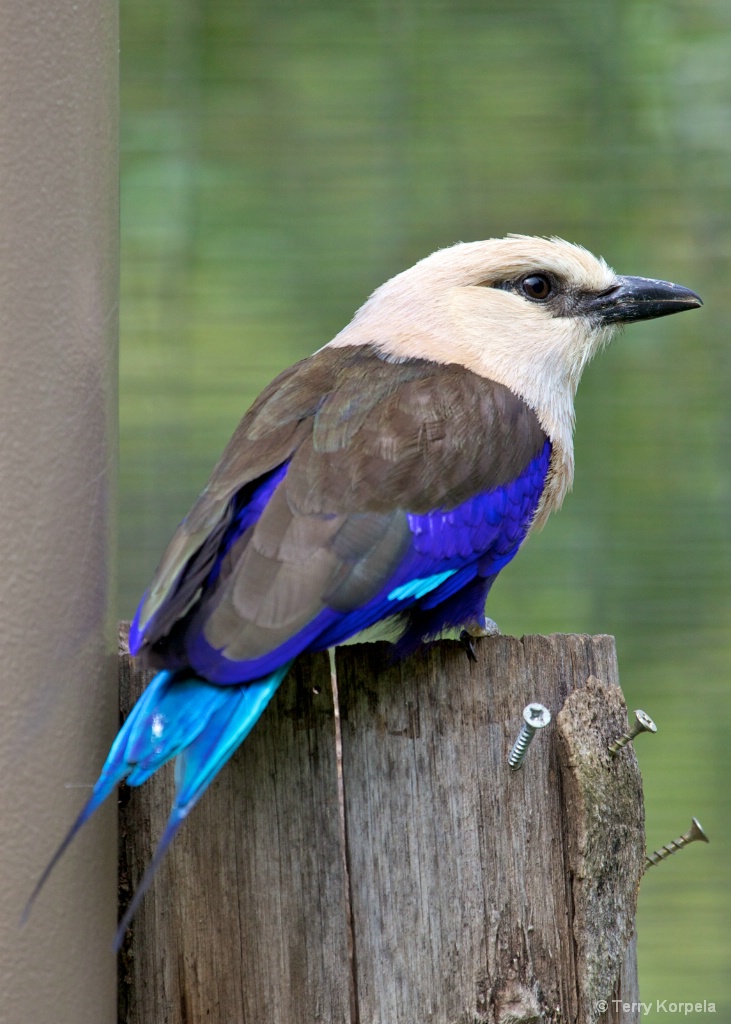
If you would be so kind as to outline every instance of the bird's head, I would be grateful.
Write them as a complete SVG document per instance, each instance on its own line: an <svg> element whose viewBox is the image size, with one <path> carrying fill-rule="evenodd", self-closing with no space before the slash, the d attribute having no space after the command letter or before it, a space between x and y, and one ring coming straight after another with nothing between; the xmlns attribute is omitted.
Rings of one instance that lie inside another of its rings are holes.
<svg viewBox="0 0 731 1024"><path fill-rule="evenodd" d="M458 363L480 375L502 383L532 406L553 444L555 484L544 509L559 505L573 477L573 449L574 397L582 371L594 354L624 325L698 307L702 299L689 289L661 280L617 275L606 263L583 248L560 239L510 235L505 238L458 244L438 251L380 286L330 345L375 345L387 360L428 359L441 363Z"/></svg>
<svg viewBox="0 0 731 1024"><path fill-rule="evenodd" d="M702 305L701 299L689 289L660 280L617 275L606 263L583 248L560 239L510 235L505 238L459 244L435 252L377 289L333 344L376 344L388 359L428 358L442 363L459 363L486 377L497 380L522 396L536 411L550 435L573 422L573 399L582 371L589 360L626 323L660 317Z"/></svg>

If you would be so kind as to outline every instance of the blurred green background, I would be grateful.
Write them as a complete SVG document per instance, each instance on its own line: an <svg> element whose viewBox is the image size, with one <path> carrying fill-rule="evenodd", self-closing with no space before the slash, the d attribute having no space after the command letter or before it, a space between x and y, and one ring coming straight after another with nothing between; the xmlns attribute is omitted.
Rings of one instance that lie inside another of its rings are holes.
<svg viewBox="0 0 731 1024"><path fill-rule="evenodd" d="M578 394L576 486L563 511L531 542L494 588L488 610L506 632L603 632L615 634L627 705L646 709L660 726L658 736L638 742L646 794L648 843L653 849L682 833L696 814L712 838L654 869L643 882L639 914L640 986L644 1001L715 1002L718 1020L731 1013L730 781L731 623L729 256L731 252L731 0L557 0L542 2L283 0L124 0L122 7L122 175L121 612L129 617L174 526L185 513L238 420L260 389L284 367L328 341L376 285L439 246L508 233L558 234L601 254L622 273L662 277L693 287L706 299L703 311L633 327L589 368Z"/></svg>

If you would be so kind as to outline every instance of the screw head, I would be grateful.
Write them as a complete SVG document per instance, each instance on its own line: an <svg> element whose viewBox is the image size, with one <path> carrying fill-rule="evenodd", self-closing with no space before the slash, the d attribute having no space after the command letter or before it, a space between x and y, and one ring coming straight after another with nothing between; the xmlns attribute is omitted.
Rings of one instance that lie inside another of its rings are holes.
<svg viewBox="0 0 731 1024"><path fill-rule="evenodd" d="M688 842L701 841L709 844L710 841L698 820L693 816L691 828L685 835Z"/></svg>
<svg viewBox="0 0 731 1024"><path fill-rule="evenodd" d="M546 727L551 722L551 713L546 707L539 703L530 703L524 708L523 715L524 721L530 728L535 730Z"/></svg>
<svg viewBox="0 0 731 1024"><path fill-rule="evenodd" d="M640 731L644 731L652 733L657 733L657 726L647 713L640 709L636 709L634 713L636 721L636 728Z"/></svg>

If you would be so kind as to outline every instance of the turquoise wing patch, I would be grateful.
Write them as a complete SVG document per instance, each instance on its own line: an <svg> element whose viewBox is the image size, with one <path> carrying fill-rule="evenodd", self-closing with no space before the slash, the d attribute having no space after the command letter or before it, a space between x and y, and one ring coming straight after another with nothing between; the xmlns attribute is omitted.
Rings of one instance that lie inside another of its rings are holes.
<svg viewBox="0 0 731 1024"><path fill-rule="evenodd" d="M458 570L452 569L443 572L431 575L427 577L414 579L392 590L388 595L388 601L398 601L412 598L417 600L429 593L454 574Z"/></svg>

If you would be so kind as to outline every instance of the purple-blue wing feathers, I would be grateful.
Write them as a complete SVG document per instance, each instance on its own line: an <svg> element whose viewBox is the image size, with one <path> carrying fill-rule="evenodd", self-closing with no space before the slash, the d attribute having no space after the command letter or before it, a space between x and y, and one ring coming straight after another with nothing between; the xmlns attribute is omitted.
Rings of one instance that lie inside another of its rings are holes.
<svg viewBox="0 0 731 1024"><path fill-rule="evenodd" d="M410 540L399 563L381 583L380 589L363 605L346 611L324 607L311 621L272 650L259 657L238 661L229 659L207 639L204 621L195 632L189 630L186 640L188 658L198 671L225 684L273 671L282 661L289 661L303 650L319 650L341 643L384 618L418 609L433 609L442 604L477 577L492 579L515 555L527 532L541 496L550 460L550 444L546 442L541 451L516 480L478 496L449 511L437 510L422 515L406 514ZM432 581L436 582L423 592L409 591L406 585L413 581ZM485 595L477 595L471 617L477 620L482 614ZM445 608L445 626L453 625L451 608Z"/></svg>

